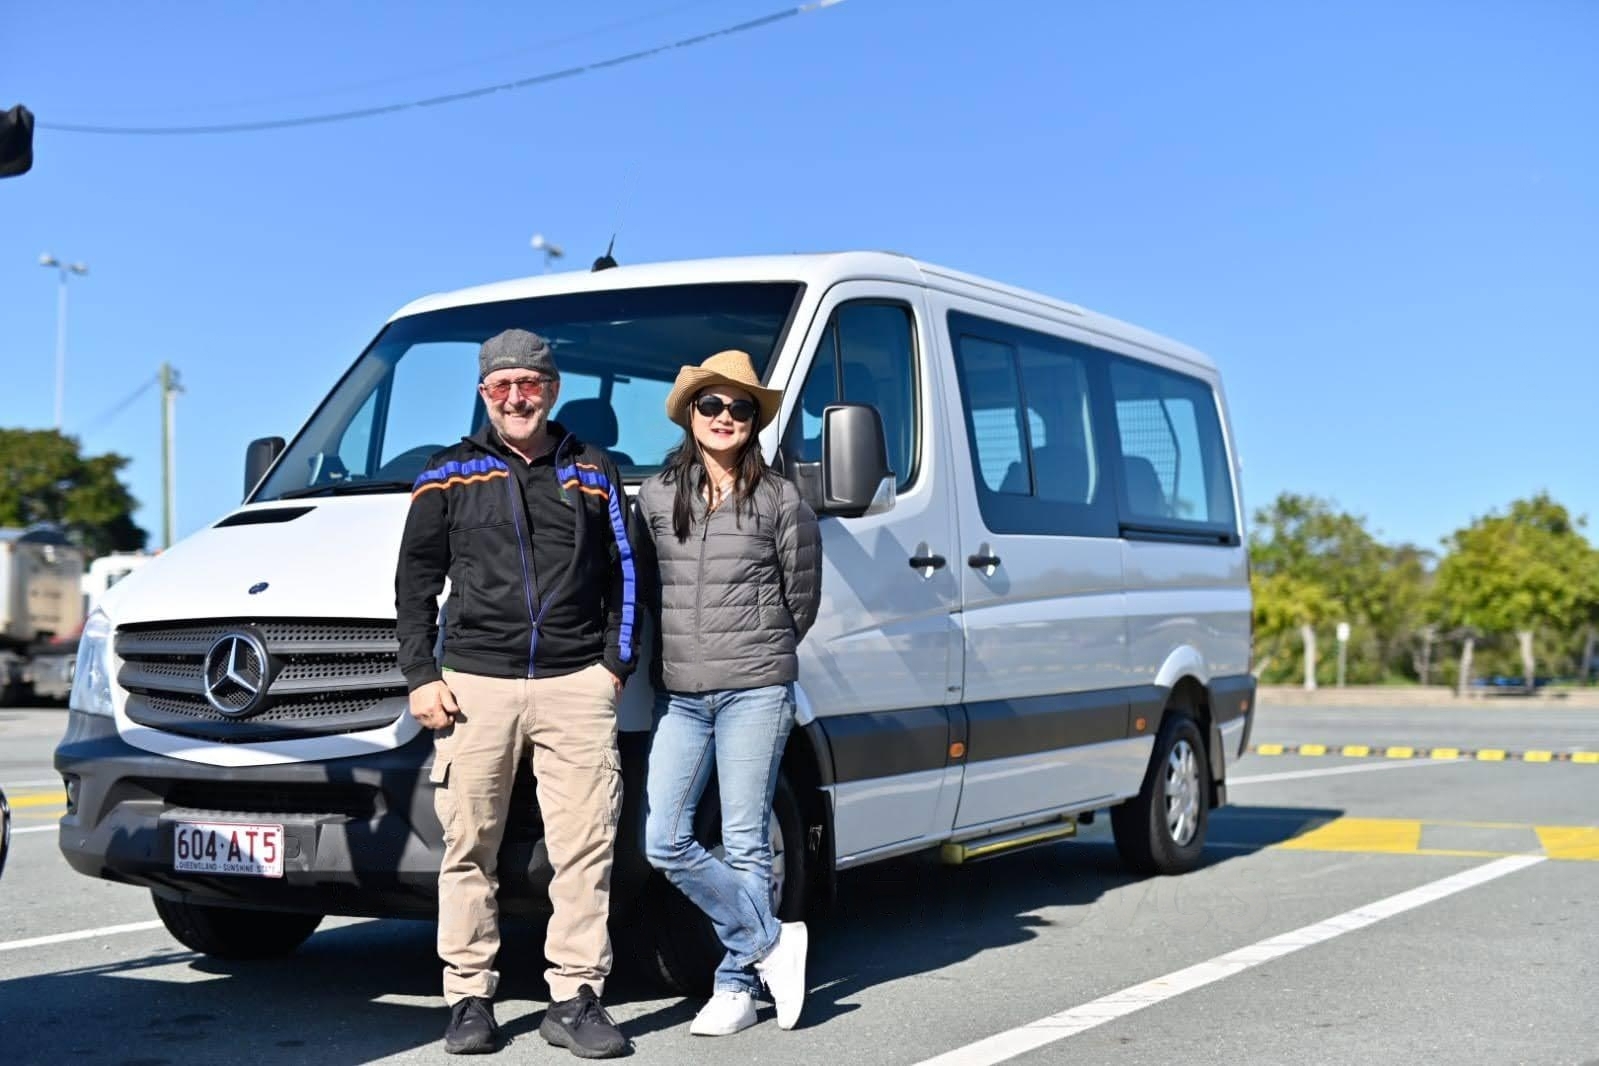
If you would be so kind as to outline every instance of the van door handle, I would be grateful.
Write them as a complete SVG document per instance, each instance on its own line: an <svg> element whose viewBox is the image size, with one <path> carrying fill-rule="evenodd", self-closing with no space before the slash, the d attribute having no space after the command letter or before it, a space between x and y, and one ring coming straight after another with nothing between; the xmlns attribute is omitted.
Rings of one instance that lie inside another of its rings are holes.
<svg viewBox="0 0 1599 1066"><path fill-rule="evenodd" d="M909 562L910 567L917 570L932 569L942 569L947 563L946 558L938 553L928 555L918 555L910 557Z"/></svg>
<svg viewBox="0 0 1599 1066"><path fill-rule="evenodd" d="M999 566L1001 561L999 557L990 553L985 553L969 555L967 562L971 568L991 570Z"/></svg>

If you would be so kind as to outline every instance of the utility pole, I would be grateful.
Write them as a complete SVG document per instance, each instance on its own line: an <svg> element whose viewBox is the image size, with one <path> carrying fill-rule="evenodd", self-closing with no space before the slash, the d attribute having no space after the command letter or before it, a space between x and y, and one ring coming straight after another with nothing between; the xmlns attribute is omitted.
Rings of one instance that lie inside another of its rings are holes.
<svg viewBox="0 0 1599 1066"><path fill-rule="evenodd" d="M160 386L162 411L163 548L171 548L175 521L174 418L174 402L176 394L181 391L177 373L168 363L163 362L160 367Z"/></svg>

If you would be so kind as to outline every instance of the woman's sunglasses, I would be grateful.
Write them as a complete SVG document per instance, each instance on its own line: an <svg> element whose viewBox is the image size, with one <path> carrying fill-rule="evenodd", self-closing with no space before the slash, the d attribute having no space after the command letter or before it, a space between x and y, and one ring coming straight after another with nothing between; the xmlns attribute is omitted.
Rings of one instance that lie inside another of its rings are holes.
<svg viewBox="0 0 1599 1066"><path fill-rule="evenodd" d="M696 399L693 405L698 412L707 419L714 419L726 410L734 421L742 423L750 421L756 413L757 407L751 400L739 399L728 402L717 396L709 395Z"/></svg>

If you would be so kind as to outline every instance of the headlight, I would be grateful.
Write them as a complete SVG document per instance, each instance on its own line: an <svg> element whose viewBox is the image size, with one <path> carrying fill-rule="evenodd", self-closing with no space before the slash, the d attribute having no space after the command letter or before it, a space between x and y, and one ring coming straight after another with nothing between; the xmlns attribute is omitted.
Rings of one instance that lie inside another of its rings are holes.
<svg viewBox="0 0 1599 1066"><path fill-rule="evenodd" d="M69 703L69 708L91 714L109 716L113 714L112 693L111 623L105 613L97 609L84 625L78 651Z"/></svg>

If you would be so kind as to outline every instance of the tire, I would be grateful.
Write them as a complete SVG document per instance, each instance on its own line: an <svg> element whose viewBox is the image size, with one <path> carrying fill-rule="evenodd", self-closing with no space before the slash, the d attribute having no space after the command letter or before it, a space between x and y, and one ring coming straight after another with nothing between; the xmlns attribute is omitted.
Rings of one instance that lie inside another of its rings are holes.
<svg viewBox="0 0 1599 1066"><path fill-rule="evenodd" d="M258 960L284 957L295 951L317 928L324 916L315 914L250 910L168 899L151 893L157 914L173 937L192 950L216 958L234 960Z"/></svg>
<svg viewBox="0 0 1599 1066"><path fill-rule="evenodd" d="M666 986L682 995L709 996L716 969L726 953L708 918L661 875L653 876L650 891L656 973ZM774 853L774 893L778 918L787 921L798 920L806 913L807 873L799 803L785 776L780 770L774 794L771 828ZM714 782L706 791L696 814L696 838L709 849L720 847L720 806Z"/></svg>
<svg viewBox="0 0 1599 1066"><path fill-rule="evenodd" d="M1182 708L1169 709L1160 728L1139 794L1110 811L1115 844L1125 864L1133 871L1146 876L1181 874L1199 865L1208 827L1209 789L1205 776L1209 765L1202 734L1190 712Z"/></svg>

